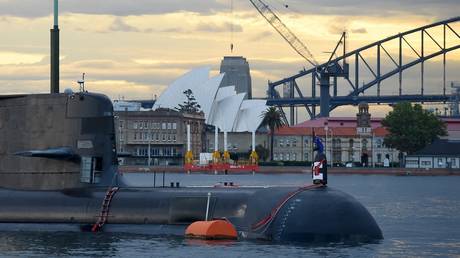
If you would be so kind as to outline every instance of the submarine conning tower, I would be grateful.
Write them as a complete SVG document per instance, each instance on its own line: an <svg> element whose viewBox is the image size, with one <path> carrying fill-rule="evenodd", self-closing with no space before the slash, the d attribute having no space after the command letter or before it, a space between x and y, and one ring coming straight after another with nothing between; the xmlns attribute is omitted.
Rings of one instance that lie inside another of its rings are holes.
<svg viewBox="0 0 460 258"><path fill-rule="evenodd" d="M0 187L13 189L34 190L54 190L112 185L117 169L117 165L113 116L113 107L111 101L105 95L83 92L66 94L47 94L0 96Z"/></svg>

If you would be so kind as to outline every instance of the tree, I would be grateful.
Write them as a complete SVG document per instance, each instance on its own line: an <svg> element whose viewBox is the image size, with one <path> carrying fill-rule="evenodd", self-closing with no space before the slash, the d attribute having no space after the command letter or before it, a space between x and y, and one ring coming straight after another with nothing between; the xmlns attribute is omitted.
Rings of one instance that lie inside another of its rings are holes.
<svg viewBox="0 0 460 258"><path fill-rule="evenodd" d="M432 113L424 110L420 104L411 105L409 102L403 102L395 105L390 113L382 121L382 125L388 129L389 133L384 139L384 144L389 147L397 149L402 152L412 154L430 144L441 136L447 135L446 126L442 120L441 120Z"/></svg>
<svg viewBox="0 0 460 258"><path fill-rule="evenodd" d="M259 157L259 160L266 161L269 155L269 150L267 149L263 146L259 144L260 145L256 145L255 150Z"/></svg>
<svg viewBox="0 0 460 258"><path fill-rule="evenodd" d="M196 100L191 89L187 89L182 93L186 96L187 100L182 103L184 104L179 104L179 106L175 108L177 111L189 113L197 113L201 112L201 107Z"/></svg>
<svg viewBox="0 0 460 258"><path fill-rule="evenodd" d="M263 118L261 125L263 126L267 126L270 130L270 137L271 135L270 144L270 160L273 161L273 151L274 137L275 129L279 129L279 128L284 126L285 124L280 111L275 107L268 107L261 115Z"/></svg>

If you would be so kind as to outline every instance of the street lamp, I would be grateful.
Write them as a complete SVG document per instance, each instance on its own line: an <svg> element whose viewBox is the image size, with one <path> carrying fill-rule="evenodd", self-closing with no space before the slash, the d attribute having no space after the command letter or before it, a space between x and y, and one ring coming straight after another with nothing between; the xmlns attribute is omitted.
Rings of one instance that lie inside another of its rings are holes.
<svg viewBox="0 0 460 258"><path fill-rule="evenodd" d="M324 128L325 132L325 153L327 159L327 150L328 134L328 127L326 124Z"/></svg>

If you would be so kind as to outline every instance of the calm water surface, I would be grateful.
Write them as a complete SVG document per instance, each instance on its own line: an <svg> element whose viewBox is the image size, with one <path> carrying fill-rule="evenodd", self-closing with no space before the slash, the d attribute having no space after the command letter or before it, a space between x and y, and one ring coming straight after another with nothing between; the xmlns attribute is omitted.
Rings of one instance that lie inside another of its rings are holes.
<svg viewBox="0 0 460 258"><path fill-rule="evenodd" d="M105 257L110 256L133 257L288 257L315 256L348 257L460 257L460 176L440 177L414 177L346 175L330 175L330 185L354 196L368 209L382 229L385 239L376 243L356 245L342 243L315 245L282 245L250 241L219 243L186 240L179 237L163 237L150 235L119 233L101 233L97 234L68 232L0 232L0 255L8 257L54 257L58 256ZM191 186L200 185L212 185L219 182L234 182L241 185L297 185L308 183L310 179L307 175L292 174L280 175L194 175L170 174L165 177L166 184L179 181L183 185ZM153 175L124 175L131 183L140 186L148 186L153 184ZM161 175L157 175L156 182L161 182Z"/></svg>

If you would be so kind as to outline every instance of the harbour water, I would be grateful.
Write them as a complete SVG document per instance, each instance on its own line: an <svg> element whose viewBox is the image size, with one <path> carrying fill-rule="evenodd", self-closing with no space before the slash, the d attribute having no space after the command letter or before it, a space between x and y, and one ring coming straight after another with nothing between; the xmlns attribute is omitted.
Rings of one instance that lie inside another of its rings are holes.
<svg viewBox="0 0 460 258"><path fill-rule="evenodd" d="M0 256L34 257L77 256L105 257L109 256L130 257L288 257L315 256L350 257L460 257L460 176L433 177L358 175L331 175L329 185L352 195L360 201L372 214L382 229L385 240L367 244L345 243L336 243L316 245L282 244L273 244L266 242L249 241L233 242L211 242L187 240L181 237L163 236L152 234L106 233L38 231L25 227L20 231L8 231L0 232ZM220 182L233 182L239 185L301 185L311 182L307 174L261 175L206 175L166 174L165 179L166 186L171 182L180 182L181 186L213 185ZM153 174L125 174L124 177L134 185L145 187L153 185ZM156 180L157 187L162 181L161 175L157 173Z"/></svg>

